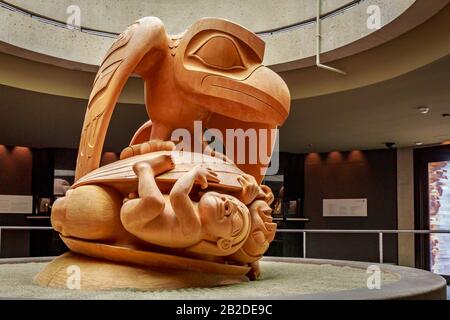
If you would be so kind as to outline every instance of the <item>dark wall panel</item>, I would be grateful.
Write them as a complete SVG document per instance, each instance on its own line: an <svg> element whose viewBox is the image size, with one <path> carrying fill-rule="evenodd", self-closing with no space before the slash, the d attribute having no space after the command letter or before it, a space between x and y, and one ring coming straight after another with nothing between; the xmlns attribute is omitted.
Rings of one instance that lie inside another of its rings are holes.
<svg viewBox="0 0 450 320"><path fill-rule="evenodd" d="M75 170L78 150L76 149L66 149L60 148L58 149L53 149L54 155L54 169L65 170Z"/></svg>
<svg viewBox="0 0 450 320"><path fill-rule="evenodd" d="M396 178L396 150L373 150L364 152L356 151L345 153L335 152L324 154L308 154L305 159L305 195L304 210L305 214L310 220L305 227L309 229L397 229L397 201ZM378 235L324 235L308 235L307 247L308 257L315 257L337 259L345 259L371 261L378 261ZM343 199L346 198L368 198L368 217L323 217L323 199ZM396 236L385 236L384 243L384 257L386 262L397 262L397 245Z"/></svg>
<svg viewBox="0 0 450 320"><path fill-rule="evenodd" d="M33 172L32 187L33 195L37 197L53 197L53 179L54 155L52 149L33 149Z"/></svg>
<svg viewBox="0 0 450 320"><path fill-rule="evenodd" d="M0 144L0 194L9 195L32 195L32 168L33 158L31 149L23 147L7 147Z"/></svg>
<svg viewBox="0 0 450 320"><path fill-rule="evenodd" d="M283 171L284 173L284 196L285 200L293 200L302 199L304 194L304 182L303 184L304 176L304 162L305 156L302 154L284 154L285 159L284 162L285 167Z"/></svg>
<svg viewBox="0 0 450 320"><path fill-rule="evenodd" d="M23 147L9 147L0 145L0 194L5 195L32 195L32 173L33 157L31 149ZM3 230L1 237L2 245L0 254L0 258L13 257L26 257L29 253L29 231ZM24 226L29 224L26 219L26 215L18 214L4 214L0 211L0 226Z"/></svg>

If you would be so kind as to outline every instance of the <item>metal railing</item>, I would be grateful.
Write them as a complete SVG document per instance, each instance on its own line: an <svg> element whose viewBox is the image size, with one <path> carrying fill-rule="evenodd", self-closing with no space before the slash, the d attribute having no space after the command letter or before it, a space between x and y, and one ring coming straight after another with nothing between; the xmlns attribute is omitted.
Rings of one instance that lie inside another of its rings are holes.
<svg viewBox="0 0 450 320"><path fill-rule="evenodd" d="M378 234L379 242L378 240L379 252L379 263L382 264L384 256L383 251L383 234L438 234L450 234L450 230L363 230L327 229L278 229L277 232L280 233L303 233L303 258L306 258L306 253L307 233L311 233L342 234Z"/></svg>
<svg viewBox="0 0 450 320"><path fill-rule="evenodd" d="M303 239L303 258L306 258L307 248L307 233L326 234L378 234L379 259L379 263L383 263L384 256L383 251L383 238L384 234L450 234L450 230L359 230L347 229L349 230L341 229L278 229L276 233L302 233ZM0 254L1 256L2 240L2 230L20 230L24 231L43 230L53 230L53 227L39 227L17 226L0 226Z"/></svg>
<svg viewBox="0 0 450 320"><path fill-rule="evenodd" d="M18 13L38 20L44 23L50 24L58 27L73 30L79 30L79 31L104 37L113 38L117 38L120 33L93 29L90 28L73 25L67 23L59 20L34 13L15 5L10 4L0 0L0 7L10 11ZM256 32L259 36L264 37L301 28L305 26L316 22L316 18L312 17L292 24ZM338 15L358 5L365 0L354 0L328 12L320 15L322 21L323 20Z"/></svg>

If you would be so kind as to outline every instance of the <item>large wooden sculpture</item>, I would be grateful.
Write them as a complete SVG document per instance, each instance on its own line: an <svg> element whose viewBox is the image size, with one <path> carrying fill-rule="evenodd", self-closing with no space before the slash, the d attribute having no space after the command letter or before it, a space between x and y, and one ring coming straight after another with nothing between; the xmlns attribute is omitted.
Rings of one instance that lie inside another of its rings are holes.
<svg viewBox="0 0 450 320"><path fill-rule="evenodd" d="M253 163L235 163L222 153L214 151L195 134L194 123L200 120L204 129L214 129L226 136L227 129L264 130L268 137L263 144L269 156L273 150L275 129L284 122L289 113L290 97L287 87L278 75L262 65L265 45L261 39L247 29L226 20L209 18L198 21L180 36L168 36L161 21L153 16L136 21L118 38L107 53L95 79L83 126L76 169L76 181L64 198L55 201L52 212L52 225L72 252L58 258L47 266L35 279L36 283L46 286L66 286L66 267L73 265L81 267L81 288L86 289L105 289L123 287L148 289L222 285L258 278L259 273L258 262L275 236L276 226L272 221L270 205L274 198L269 188L260 184L268 163L259 160ZM112 113L125 83L131 74L139 74L145 81L146 106L150 120L137 130L129 146L122 151L120 160L99 168L103 145ZM177 128L192 133L191 150L178 151L170 136ZM224 148L229 151L228 141L223 139ZM194 148L199 142L200 150Z"/></svg>

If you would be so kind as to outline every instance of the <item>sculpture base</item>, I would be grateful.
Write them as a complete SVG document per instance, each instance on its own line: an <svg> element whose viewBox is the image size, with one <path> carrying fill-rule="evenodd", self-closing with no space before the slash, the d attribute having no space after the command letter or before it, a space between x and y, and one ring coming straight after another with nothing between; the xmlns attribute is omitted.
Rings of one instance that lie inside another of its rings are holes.
<svg viewBox="0 0 450 320"><path fill-rule="evenodd" d="M76 275L72 266L79 267L80 273L80 290L100 290L123 289L149 290L223 286L243 282L249 281L247 277L242 275L229 275L180 270L157 267L152 267L121 264L115 262L93 258L69 252L57 258L47 265L34 279L34 283L42 287L61 288L69 288L76 284Z"/></svg>
<svg viewBox="0 0 450 320"><path fill-rule="evenodd" d="M85 256L116 262L128 265L137 265L156 268L156 270L176 269L217 274L235 275L242 276L248 274L251 268L247 266L243 266L227 264L191 258L169 254L147 251L138 250L129 248L92 242L60 235L61 238L70 250Z"/></svg>

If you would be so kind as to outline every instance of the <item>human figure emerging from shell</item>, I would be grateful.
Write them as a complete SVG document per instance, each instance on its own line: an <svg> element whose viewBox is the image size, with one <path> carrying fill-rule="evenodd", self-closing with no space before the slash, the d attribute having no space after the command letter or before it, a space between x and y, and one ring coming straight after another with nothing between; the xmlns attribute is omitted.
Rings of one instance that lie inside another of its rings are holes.
<svg viewBox="0 0 450 320"><path fill-rule="evenodd" d="M117 194L109 187L91 186L82 186L70 191L67 196L55 202L52 217L52 224L63 236L123 245L139 249L142 245L139 240L155 245L172 249L181 249L196 256L225 257L232 262L253 263L266 251L275 234L276 224L272 223L270 204L274 198L269 188L259 185L251 175L243 174L236 179L242 184L242 191L230 194L213 191L201 191L208 188L210 182L219 183L218 174L204 164L196 165L176 180L169 194L163 194L154 178L176 168L171 155L166 154L157 156L149 160L137 162L131 168L138 178L137 193L132 192L124 198L122 207L116 204L106 208L100 206L104 201L114 203L111 199L117 198ZM196 192L191 192L195 182L200 186ZM257 264L252 264L254 274L259 272ZM103 192L109 200L96 197ZM96 202L90 201L93 193ZM84 206L79 203L84 198Z"/></svg>
<svg viewBox="0 0 450 320"><path fill-rule="evenodd" d="M209 251L219 256L226 254L229 249L246 239L250 225L248 209L241 201L234 197L223 193L209 192L203 194L198 202L192 201L189 195L195 182L199 183L202 189L206 189L210 181L219 182L217 174L209 168L201 165L196 166L178 179L167 197L163 195L157 185L155 175L174 169L175 165L170 157L160 160L161 165L153 170L151 162L140 162L132 167L137 176L139 184L138 188L139 198L127 200L122 207L120 215L122 223L126 230L144 241L158 245L175 248L191 248L203 240L211 244Z"/></svg>

